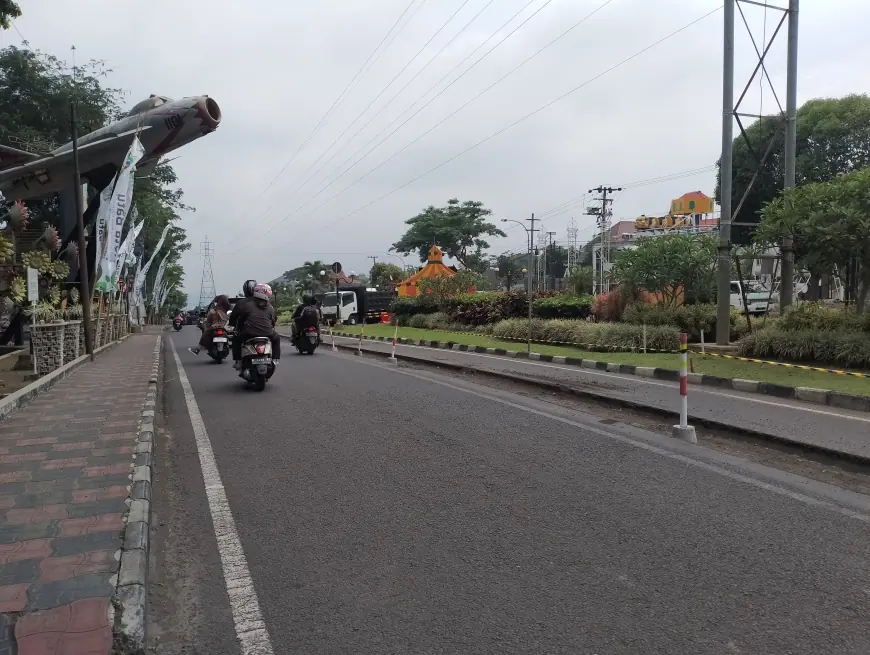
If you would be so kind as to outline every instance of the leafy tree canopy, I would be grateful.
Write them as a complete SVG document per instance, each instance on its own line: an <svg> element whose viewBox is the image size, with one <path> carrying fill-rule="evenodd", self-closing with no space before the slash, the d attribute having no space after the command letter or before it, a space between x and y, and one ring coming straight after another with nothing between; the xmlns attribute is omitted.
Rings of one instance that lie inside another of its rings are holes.
<svg viewBox="0 0 870 655"><path fill-rule="evenodd" d="M870 166L870 98L866 95L851 95L838 99L817 99L806 102L797 112L796 167L796 185L832 180L838 175ZM767 118L754 122L746 131L759 157L763 154L772 136L776 135L772 150L753 187L737 216L738 222L757 222L763 205L776 197L783 188L784 174L784 132L780 119ZM756 171L756 161L743 136L738 136L733 143L733 208L735 208ZM717 200L719 200L720 175L717 174Z"/></svg>
<svg viewBox="0 0 870 655"><path fill-rule="evenodd" d="M19 6L14 0L0 0L0 29L9 29L11 25L11 21L21 16L21 11Z"/></svg>
<svg viewBox="0 0 870 655"><path fill-rule="evenodd" d="M392 288L399 282L405 279L407 275L400 266L391 263L383 262L378 262L373 265L369 274L369 278L372 285L378 288L383 289Z"/></svg>
<svg viewBox="0 0 870 655"><path fill-rule="evenodd" d="M680 293L683 288L686 302L710 302L715 295L716 255L717 238L706 235L671 234L663 236L642 238L637 240L637 247L620 251L610 274L620 285L632 294L644 291L659 294L664 305L673 307L679 304Z"/></svg>
<svg viewBox="0 0 870 655"><path fill-rule="evenodd" d="M807 184L790 189L768 203L764 208L757 236L759 242L776 242L788 234L794 238L799 253L803 253L799 263L810 271L831 271L834 266L843 267L853 258L859 263L858 311L864 308L870 289L870 190L870 167L839 176L832 181Z"/></svg>
<svg viewBox="0 0 870 655"><path fill-rule="evenodd" d="M424 263L433 244L439 245L446 255L461 263L465 268L479 272L486 269L487 261L484 253L490 246L484 237L507 236L496 225L485 220L493 213L478 201L460 201L454 198L449 200L446 207L429 206L420 213L406 221L409 228L400 240L393 244L391 249L405 255L416 252Z"/></svg>

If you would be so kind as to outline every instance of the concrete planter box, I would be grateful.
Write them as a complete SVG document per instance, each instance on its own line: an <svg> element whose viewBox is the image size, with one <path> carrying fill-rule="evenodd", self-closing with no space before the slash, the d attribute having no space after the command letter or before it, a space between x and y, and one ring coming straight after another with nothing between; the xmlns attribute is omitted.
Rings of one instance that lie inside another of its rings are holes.
<svg viewBox="0 0 870 655"><path fill-rule="evenodd" d="M64 337L66 324L62 322L36 324L31 327L31 338L36 366L36 371L39 376L44 376L56 370L64 365Z"/></svg>
<svg viewBox="0 0 870 655"><path fill-rule="evenodd" d="M71 320L66 322L63 339L64 347L64 361L67 363L74 360L85 352L81 345L83 329L81 320Z"/></svg>

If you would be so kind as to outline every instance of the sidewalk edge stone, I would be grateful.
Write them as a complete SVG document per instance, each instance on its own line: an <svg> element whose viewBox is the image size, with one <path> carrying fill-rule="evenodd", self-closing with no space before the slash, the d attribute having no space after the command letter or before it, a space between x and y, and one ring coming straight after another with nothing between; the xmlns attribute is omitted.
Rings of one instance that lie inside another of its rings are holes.
<svg viewBox="0 0 870 655"><path fill-rule="evenodd" d="M125 529L113 605L116 610L114 626L115 640L129 653L144 652L147 636L148 603L147 590L149 574L151 505L153 468L149 465L136 465L132 476L129 508L125 518ZM161 355L163 350L163 337L158 335L153 352L153 360L148 389L141 411L137 453L147 455L149 462L153 462L154 423Z"/></svg>

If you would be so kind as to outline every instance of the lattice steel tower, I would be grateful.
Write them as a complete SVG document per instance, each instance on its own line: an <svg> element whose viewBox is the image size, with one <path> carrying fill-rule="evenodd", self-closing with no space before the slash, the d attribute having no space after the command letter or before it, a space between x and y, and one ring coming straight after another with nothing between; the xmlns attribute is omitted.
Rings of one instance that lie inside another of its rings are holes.
<svg viewBox="0 0 870 655"><path fill-rule="evenodd" d="M567 258L567 264L566 277L570 275L573 270L577 267L579 257L577 239L578 241L578 229L576 220L572 217L568 225L567 232L568 247Z"/></svg>
<svg viewBox="0 0 870 655"><path fill-rule="evenodd" d="M201 244L200 253L203 259L203 264L202 275L198 306L201 308L207 307L216 295L212 264L212 258L214 253L213 246L206 235L205 239Z"/></svg>

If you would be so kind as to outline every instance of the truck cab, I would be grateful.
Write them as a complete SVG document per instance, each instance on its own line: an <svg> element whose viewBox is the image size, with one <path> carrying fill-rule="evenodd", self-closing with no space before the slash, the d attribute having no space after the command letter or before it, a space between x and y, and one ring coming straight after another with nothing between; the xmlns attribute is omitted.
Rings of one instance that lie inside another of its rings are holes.
<svg viewBox="0 0 870 655"><path fill-rule="evenodd" d="M767 290L757 283L751 280L743 282L739 280L732 280L730 284L730 305L742 313L746 313L757 316L767 314L779 301L778 295ZM744 292L746 297L746 306L743 299Z"/></svg>
<svg viewBox="0 0 870 655"><path fill-rule="evenodd" d="M334 322L338 319L346 325L355 325L364 320L369 323L380 322L381 314L390 310L394 294L388 291L380 291L360 286L339 287L338 293L334 291L323 294L321 311L324 320L328 323ZM338 308L338 294L341 296L341 306Z"/></svg>

